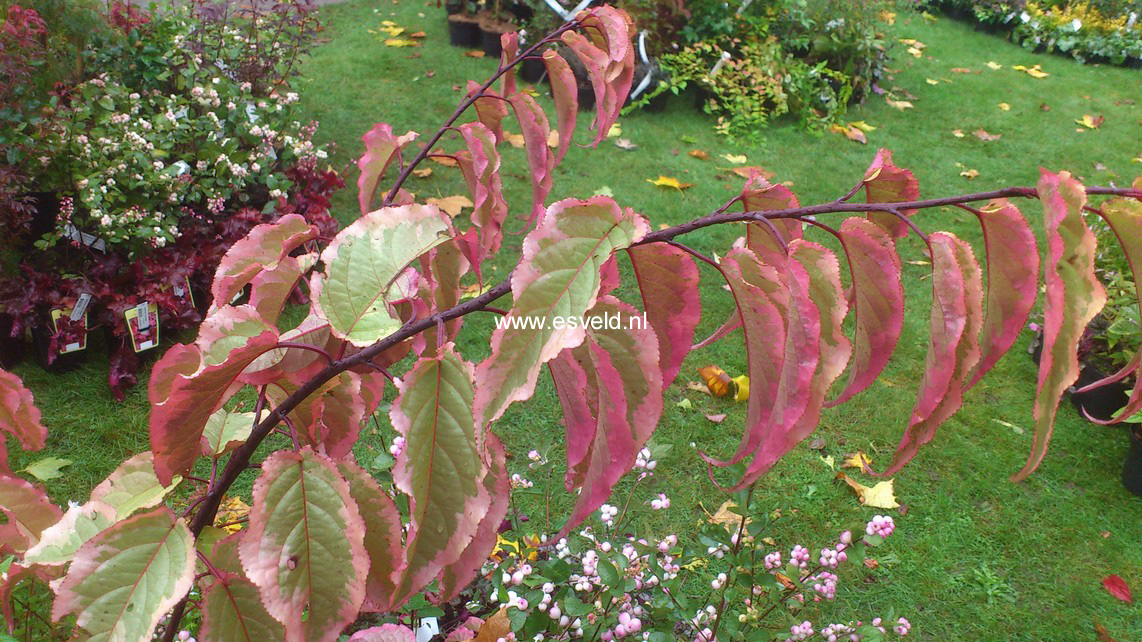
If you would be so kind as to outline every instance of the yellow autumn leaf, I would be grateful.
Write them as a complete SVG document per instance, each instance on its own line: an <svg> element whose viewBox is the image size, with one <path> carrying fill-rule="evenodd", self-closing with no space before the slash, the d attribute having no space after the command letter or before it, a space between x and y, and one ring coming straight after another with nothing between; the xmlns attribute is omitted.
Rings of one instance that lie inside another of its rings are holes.
<svg viewBox="0 0 1142 642"><path fill-rule="evenodd" d="M525 145L525 138L520 134L512 132L508 132L504 131L504 138L512 147L519 148L523 148Z"/></svg>
<svg viewBox="0 0 1142 642"><path fill-rule="evenodd" d="M956 130L952 130L952 134L957 138L963 138L966 136L965 135L963 131L959 129L954 129Z"/></svg>
<svg viewBox="0 0 1142 642"><path fill-rule="evenodd" d="M397 23L393 22L395 21L388 20L384 20L380 23L385 27L391 27L396 26Z"/></svg>
<svg viewBox="0 0 1142 642"><path fill-rule="evenodd" d="M488 618L481 625L473 642L495 642L496 640L503 639L510 634L512 625L508 615L508 608L504 607Z"/></svg>
<svg viewBox="0 0 1142 642"><path fill-rule="evenodd" d="M902 110L913 108L913 104L909 101L901 100L894 100L890 98L886 97L886 102L889 106L904 111Z"/></svg>
<svg viewBox="0 0 1142 642"><path fill-rule="evenodd" d="M744 164L749 161L746 155L722 154L721 157L731 163L736 164Z"/></svg>
<svg viewBox="0 0 1142 642"><path fill-rule="evenodd" d="M692 562L685 564L679 566L679 568L689 570L696 570L705 567L709 562L704 558L695 558Z"/></svg>
<svg viewBox="0 0 1142 642"><path fill-rule="evenodd" d="M393 37L401 35L405 30L405 28L397 26L384 26L379 29L382 31Z"/></svg>
<svg viewBox="0 0 1142 642"><path fill-rule="evenodd" d="M974 169L966 169L968 170L961 171L960 175L970 180L975 178L979 176L978 170Z"/></svg>
<svg viewBox="0 0 1142 642"><path fill-rule="evenodd" d="M842 464L842 468L857 468L868 474L872 474L872 460L862 451L856 451L858 452L847 455Z"/></svg>
<svg viewBox="0 0 1142 642"><path fill-rule="evenodd" d="M776 547L777 545L776 541L771 537L765 537L760 540L765 544L772 547Z"/></svg>
<svg viewBox="0 0 1142 642"><path fill-rule="evenodd" d="M423 168L414 170L413 170L412 174L419 178L423 178L427 177L431 175L433 171L431 168Z"/></svg>
<svg viewBox="0 0 1142 642"><path fill-rule="evenodd" d="M750 383L748 375L740 375L731 379L736 384L736 388L734 392L734 402L742 402L748 400L750 387Z"/></svg>
<svg viewBox="0 0 1142 642"><path fill-rule="evenodd" d="M1000 69L1004 66L1000 64L993 61L988 61L986 64L989 68L993 70L998 70Z"/></svg>
<svg viewBox="0 0 1142 642"><path fill-rule="evenodd" d="M649 182L660 187L668 187L682 190L694 186L694 183L684 183L675 178L661 175L656 179L645 179Z"/></svg>
<svg viewBox="0 0 1142 642"><path fill-rule="evenodd" d="M1041 79L1051 75L1048 73L1043 71L1040 65L1036 64L1029 68L1022 65L1011 66L1013 70L1023 72L1037 79Z"/></svg>
<svg viewBox="0 0 1142 642"><path fill-rule="evenodd" d="M889 25L894 25L895 21L896 13L885 10L881 10L879 13L879 17L885 22Z"/></svg>
<svg viewBox="0 0 1142 642"><path fill-rule="evenodd" d="M391 47L414 47L421 46L419 42L410 39L396 38L391 38L384 41L384 45Z"/></svg>
<svg viewBox="0 0 1142 642"><path fill-rule="evenodd" d="M1089 129L1095 129L1099 127L1105 119L1101 116L1095 117L1089 114L1085 114L1081 119L1077 119L1073 122Z"/></svg>
<svg viewBox="0 0 1142 642"><path fill-rule="evenodd" d="M934 79L930 78L926 78L926 83L930 85L937 85L939 84L939 80Z"/></svg>
<svg viewBox="0 0 1142 642"><path fill-rule="evenodd" d="M894 480L881 481L870 488L854 480L843 472L837 474L836 478L845 482L855 491L861 504L869 507L889 509L900 507L894 495Z"/></svg>
<svg viewBox="0 0 1142 642"><path fill-rule="evenodd" d="M481 288L478 284L472 284L461 287L461 294L460 299L463 300L477 297L483 294L492 288L494 284L489 282Z"/></svg>
<svg viewBox="0 0 1142 642"><path fill-rule="evenodd" d="M613 138L618 137L622 135L622 131L620 123L617 122L612 125L608 131L607 136L609 138Z"/></svg>
<svg viewBox="0 0 1142 642"><path fill-rule="evenodd" d="M458 165L457 161L450 156L440 155L429 155L429 160L438 164L449 167L457 167Z"/></svg>
<svg viewBox="0 0 1142 642"><path fill-rule="evenodd" d="M1132 162L1141 163L1142 163L1142 156L1137 156L1133 158L1132 157Z"/></svg>
<svg viewBox="0 0 1142 642"><path fill-rule="evenodd" d="M463 208L470 208L474 206L473 202L466 196L462 195L454 195L449 197L439 198L427 198L426 203L436 206L450 216L456 216L460 214Z"/></svg>
<svg viewBox="0 0 1142 642"><path fill-rule="evenodd" d="M916 58L921 58L923 54L922 49L915 47L908 47L907 52L911 55Z"/></svg>
<svg viewBox="0 0 1142 642"><path fill-rule="evenodd" d="M559 132L556 130L551 130L549 134L546 142L549 148L557 148L559 144Z"/></svg>
<svg viewBox="0 0 1142 642"><path fill-rule="evenodd" d="M1001 102L997 105L1000 110L1007 112L1005 111L1010 111L1011 107L1008 103L1005 102Z"/></svg>
<svg viewBox="0 0 1142 642"><path fill-rule="evenodd" d="M701 160L708 160L709 154L703 150L697 149L693 149L688 152L688 155L694 158Z"/></svg>
<svg viewBox="0 0 1142 642"><path fill-rule="evenodd" d="M862 131L866 132L870 132L874 131L878 128L871 125L862 120L858 121L853 121L849 123L849 127L854 127Z"/></svg>
<svg viewBox="0 0 1142 642"><path fill-rule="evenodd" d="M215 526L221 528L231 534L237 532L242 529L242 523L235 523L247 517L251 508L238 497L230 496L225 499L222 503L215 519Z"/></svg>
<svg viewBox="0 0 1142 642"><path fill-rule="evenodd" d="M699 505L706 514L708 523L715 524L721 524L730 532L737 532L741 527L742 519L747 526L753 521L747 517L744 517L732 511L737 508L736 503L731 500L725 500L716 512L711 515L700 503Z"/></svg>
<svg viewBox="0 0 1142 642"><path fill-rule="evenodd" d="M525 86L519 89L519 93L526 94L532 97L538 97L539 93L531 86Z"/></svg>

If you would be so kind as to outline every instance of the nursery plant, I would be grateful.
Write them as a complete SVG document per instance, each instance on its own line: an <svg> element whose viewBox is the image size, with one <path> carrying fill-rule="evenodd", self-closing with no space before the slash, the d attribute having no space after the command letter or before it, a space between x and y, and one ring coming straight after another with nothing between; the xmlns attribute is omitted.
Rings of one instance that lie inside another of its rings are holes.
<svg viewBox="0 0 1142 642"><path fill-rule="evenodd" d="M1142 246L1142 181L1129 188L1084 186L1069 173L1043 170L1038 184L923 200L914 176L882 149L857 184L833 201L804 207L790 189L754 175L719 208L679 225L653 230L644 217L606 196L548 202L556 167L570 146L578 115L575 79L566 60L546 46L561 41L587 67L595 95L594 144L606 137L630 88L634 65L630 19L607 5L587 10L522 51L515 34L504 35L499 70L482 84L473 82L452 116L419 147L415 131L399 135L382 122L365 134L358 183L359 218L328 241L299 214L256 226L223 256L211 286L213 303L193 343L174 345L154 366L149 384L151 449L130 457L80 504L59 508L40 488L2 467L0 604L11 623L12 593L24 583L49 586L53 603L40 617L75 626L79 637L120 640L175 639L192 610L201 640L335 640L364 614L391 613L413 600L447 603L481 574L509 508L511 482L496 424L510 405L527 400L546 369L564 411L567 490L579 494L554 541L566 536L606 503L617 481L637 464L662 412L664 394L696 340L700 268L726 284L737 308L712 341L740 327L748 360L747 412L740 445L731 453L703 452L716 484L745 493L817 425L822 408L855 400L880 375L902 332L904 300L899 240L922 243L929 253L932 286L931 333L915 406L886 475L906 464L962 404L962 396L1015 344L1044 282L1044 334L1031 454L1013 481L1029 476L1046 454L1059 398L1077 376L1076 349L1084 327L1106 301L1093 269L1097 243L1084 218L1098 216L1113 229L1136 270ZM429 157L457 166L475 204L470 216L449 216L403 189L408 177ZM14 375L0 372L0 426L27 450L42 448L48 435L29 392ZM355 462L352 451L364 421L385 416L404 441L385 485ZM522 131L531 173L532 201L512 211L504 197L498 147L508 118ZM920 226L929 209L958 206L978 218L985 239L982 261L960 237ZM508 72L531 56L542 56L555 100L557 146L548 115ZM719 224L735 226L743 235L718 259L685 245L685 235ZM468 314L500 317L479 363L456 346ZM483 277L508 232L524 233L522 250L510 277L496 284ZM694 622L697 639L743 639L748 629L721 621L727 611L717 608ZM220 509L252 478L249 518L219 520ZM304 320L290 328L281 312L296 286L309 288ZM1014 200L1038 200L1047 255L1041 262L1036 234ZM356 639L410 639L413 632L390 620ZM633 578L594 566L605 591ZM611 605L581 602L582 617L609 618ZM743 518L732 555L754 555L746 543ZM891 521L872 520L866 535L891 534ZM741 590L737 570L710 588ZM1142 406L1142 390L1136 387L1123 418ZM808 579L798 570L788 579L797 594ZM249 285L249 302L229 304ZM823 565L846 551L831 546ZM390 383L396 397L382 410ZM530 615L512 621L521 630Z"/></svg>

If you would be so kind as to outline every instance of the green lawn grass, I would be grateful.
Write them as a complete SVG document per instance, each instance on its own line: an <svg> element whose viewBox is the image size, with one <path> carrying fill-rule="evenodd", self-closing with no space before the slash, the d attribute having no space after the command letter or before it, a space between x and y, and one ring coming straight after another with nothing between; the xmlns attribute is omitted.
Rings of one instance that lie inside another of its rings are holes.
<svg viewBox="0 0 1142 642"><path fill-rule="evenodd" d="M622 135L639 147L625 152L606 140L596 150L573 147L556 173L554 198L590 195L603 188L656 224L675 224L716 208L741 187L720 153L742 154L790 182L804 204L834 199L858 181L878 146L894 150L896 163L915 172L925 197L1035 184L1039 167L1069 170L1092 184L1127 184L1142 168L1130 160L1138 154L1140 72L1034 54L945 18L931 23L901 12L889 35L926 42L925 56L916 60L897 45L887 86L911 93L914 108L898 112L878 97L851 109L848 118L876 125L865 147L835 134L813 134L781 121L759 134L756 141L731 141L714 134L711 119L695 111L687 96L673 99L662 114L635 113L621 119ZM966 406L896 478L898 534L877 552L885 563L877 570L850 570L827 617L833 621L878 616L891 607L911 620L921 639L1038 640L1093 639L1096 620L1122 641L1142 630L1142 611L1113 599L1098 583L1113 572L1142 589L1142 502L1124 492L1117 478L1127 443L1122 430L1087 424L1064 402L1047 460L1029 480L1015 485L1006 479L1021 467L1029 449L1035 374L1022 343L967 395ZM464 95L458 87L494 72L494 61L467 57L448 45L443 15L433 2L356 0L322 9L325 41L303 67L299 85L306 114L320 122L319 141L336 143L335 167L348 166L361 151L360 136L377 121L430 136ZM878 383L850 403L826 413L816 434L826 445L821 453L800 445L759 483L760 504L782 512L770 534L785 553L796 543L818 548L881 511L861 507L818 456L865 450L880 467L886 463L907 423L925 353L929 296L926 266L905 264L909 311L899 351ZM725 497L706 481L697 448L725 456L739 440L745 407L684 389L703 365L718 364L734 375L746 370L739 334L689 357L667 403L655 443L673 446L649 481L621 484L614 502L638 504L663 491L673 499L670 511L639 511L624 527L649 536L691 533L704 517L699 503L712 512ZM46 484L55 498L79 500L123 458L146 445L145 389L133 389L123 405L109 400L102 357L93 353L93 364L69 375L50 376L27 364L17 369L35 393L51 435L46 453L14 454L17 467L47 454L72 459L69 475ZM512 471L530 474L540 490L546 479L526 471L526 451L545 447L557 460L561 438L560 412L548 379L543 378L534 400L514 406L496 428L510 447ZM531 199L522 150L505 149L505 188L514 213L525 214ZM916 221L927 230L948 229L976 243L980 235L970 216L955 209L924 212ZM726 319L731 303L712 273L704 273L702 336ZM463 193L458 172L433 164L434 175L405 185L421 198ZM427 35L421 48L389 48L370 32L387 19ZM473 361L486 355L491 314L469 317L459 345ZM724 253L741 230L729 226L691 234L686 241L707 254ZM338 219L347 223L357 215L353 170L335 201ZM507 276L522 238L510 235L489 279ZM542 496L523 496L519 502L537 530L544 526ZM367 464L387 443L370 427L357 452ZM554 515L565 514L570 502L557 471L552 480ZM648 184L661 173L696 185L682 192ZM907 260L922 260L921 244L911 237L899 245ZM1075 131L1083 114L1106 116L1099 130ZM1051 75L1039 81L1010 67L1036 64ZM983 143L969 133L980 128L1003 137ZM1019 203L1035 222L1041 214L1036 202ZM584 140L591 114L580 113L579 140ZM704 415L725 412L728 419L715 426ZM688 156L691 148L709 152L709 161ZM959 175L967 167L980 173L973 181ZM692 410L674 405L689 398Z"/></svg>

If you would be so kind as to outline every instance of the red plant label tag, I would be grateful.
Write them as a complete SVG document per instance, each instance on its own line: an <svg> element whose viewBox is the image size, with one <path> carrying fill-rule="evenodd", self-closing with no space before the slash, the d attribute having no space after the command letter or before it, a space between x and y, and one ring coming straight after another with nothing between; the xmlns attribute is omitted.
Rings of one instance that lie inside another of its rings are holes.
<svg viewBox="0 0 1142 642"><path fill-rule="evenodd" d="M73 319L74 308L52 309L50 313L53 333L57 338L58 354L65 354L86 349L87 345L87 315L86 310L77 318Z"/></svg>
<svg viewBox="0 0 1142 642"><path fill-rule="evenodd" d="M124 316L132 343L132 347L136 353L157 347L159 339L159 322L157 314L157 304L144 302L125 311Z"/></svg>

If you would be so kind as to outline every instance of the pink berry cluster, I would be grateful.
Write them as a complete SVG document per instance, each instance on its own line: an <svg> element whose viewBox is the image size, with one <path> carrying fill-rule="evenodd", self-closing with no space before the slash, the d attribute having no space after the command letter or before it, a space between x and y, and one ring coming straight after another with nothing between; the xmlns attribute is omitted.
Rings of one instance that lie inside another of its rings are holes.
<svg viewBox="0 0 1142 642"><path fill-rule="evenodd" d="M891 535L895 528L895 525L892 517L888 516L877 515L866 525L866 533L869 535L878 535L881 537L886 538Z"/></svg>

